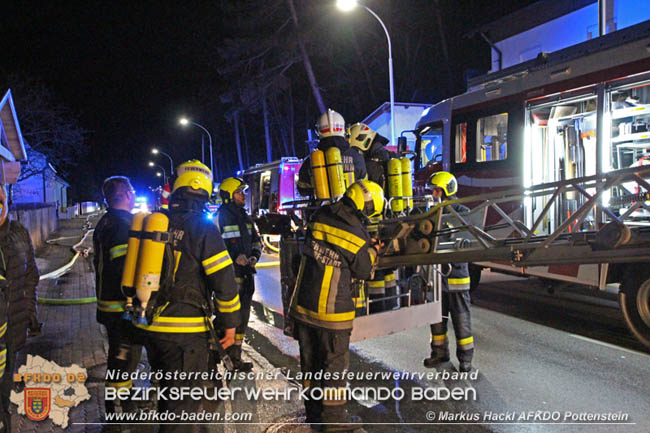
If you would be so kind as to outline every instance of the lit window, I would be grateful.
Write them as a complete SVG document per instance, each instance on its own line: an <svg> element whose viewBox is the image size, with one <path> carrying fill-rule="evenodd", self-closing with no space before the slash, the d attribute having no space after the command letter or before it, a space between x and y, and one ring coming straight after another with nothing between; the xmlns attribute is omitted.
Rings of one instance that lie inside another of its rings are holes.
<svg viewBox="0 0 650 433"><path fill-rule="evenodd" d="M463 163L467 161L467 123L463 122L455 126L455 163Z"/></svg>
<svg viewBox="0 0 650 433"><path fill-rule="evenodd" d="M476 146L477 150L476 159L479 162L502 160L506 159L507 155L507 137L508 113L502 113L481 118L477 121L477 141Z"/></svg>

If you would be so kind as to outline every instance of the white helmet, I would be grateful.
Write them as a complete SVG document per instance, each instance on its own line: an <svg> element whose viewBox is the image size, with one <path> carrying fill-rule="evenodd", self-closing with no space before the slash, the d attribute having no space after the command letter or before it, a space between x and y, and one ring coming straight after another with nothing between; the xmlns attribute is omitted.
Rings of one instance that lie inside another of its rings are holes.
<svg viewBox="0 0 650 433"><path fill-rule="evenodd" d="M335 136L345 137L346 133L345 126L345 121L342 115L329 108L325 113L321 114L318 123L318 133L320 138Z"/></svg>

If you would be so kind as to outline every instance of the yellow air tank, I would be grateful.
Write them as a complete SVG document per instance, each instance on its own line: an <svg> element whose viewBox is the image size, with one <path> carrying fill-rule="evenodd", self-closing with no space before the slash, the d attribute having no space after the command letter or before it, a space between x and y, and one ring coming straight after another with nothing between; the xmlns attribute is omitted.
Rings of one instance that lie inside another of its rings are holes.
<svg viewBox="0 0 650 433"><path fill-rule="evenodd" d="M128 320L132 320L133 304L133 299L135 295L135 286L134 282L140 244L140 233L143 227L144 218L150 214L146 212L141 212L134 215L130 229L127 252L121 282L121 289L126 298L125 312L121 318Z"/></svg>
<svg viewBox="0 0 650 433"><path fill-rule="evenodd" d="M318 199L329 199L330 197L325 159L325 155L323 151L319 150L314 150L311 154L310 159L313 185Z"/></svg>
<svg viewBox="0 0 650 433"><path fill-rule="evenodd" d="M400 158L401 166L402 190L402 195L406 197L412 197L413 195L412 179L411 162L407 157ZM404 201L406 209L411 209L413 206L413 199L406 199Z"/></svg>
<svg viewBox="0 0 650 433"><path fill-rule="evenodd" d="M331 147L325 152L327 171L331 196L332 199L338 199L343 196L346 190L345 188L345 184L342 159L340 150L335 147Z"/></svg>
<svg viewBox="0 0 650 433"><path fill-rule="evenodd" d="M400 159L395 158L391 158L388 162L388 194L390 198L402 196L402 172ZM393 199L391 202L391 208L393 212L401 212L404 208L404 204L402 199Z"/></svg>
<svg viewBox="0 0 650 433"><path fill-rule="evenodd" d="M137 319L137 323L142 324L146 324L145 313L152 292L159 290L164 255L165 243L155 241L152 239L145 238L141 240L138 257L138 261L135 278L136 295L140 302L141 310L140 315ZM157 212L146 217L144 221L144 228L142 232L144 236L156 232L167 232L169 221L166 215Z"/></svg>

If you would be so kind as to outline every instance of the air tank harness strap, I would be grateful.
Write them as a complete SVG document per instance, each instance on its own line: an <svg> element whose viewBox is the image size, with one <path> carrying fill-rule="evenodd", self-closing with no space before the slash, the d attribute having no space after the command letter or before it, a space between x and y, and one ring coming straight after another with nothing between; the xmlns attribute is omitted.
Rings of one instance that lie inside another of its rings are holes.
<svg viewBox="0 0 650 433"><path fill-rule="evenodd" d="M172 235L170 232L154 231L150 232L140 231L135 231L129 230L129 236L134 237L141 239L149 239L155 242L170 243L172 239Z"/></svg>

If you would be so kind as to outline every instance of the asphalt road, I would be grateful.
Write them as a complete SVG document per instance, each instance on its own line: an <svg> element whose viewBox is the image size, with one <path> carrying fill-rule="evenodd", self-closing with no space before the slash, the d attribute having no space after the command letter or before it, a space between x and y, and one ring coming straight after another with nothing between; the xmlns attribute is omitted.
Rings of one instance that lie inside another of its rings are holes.
<svg viewBox="0 0 650 433"><path fill-rule="evenodd" d="M628 333L614 301L605 297L586 297L584 291L567 288L549 296L540 282L484 272L482 283L475 294L472 317L476 349L474 363L478 377L459 380L443 377L443 372L456 372L456 359L436 370L425 369L421 360L428 355L429 332L426 326L408 331L353 344L350 370L354 372L376 372L441 373L437 378L351 380L351 387L385 387L393 392L397 386L406 393L402 399L360 398L349 408L364 419L366 431L523 432L650 432L650 356ZM272 310L281 311L278 268L259 271L256 298L259 319L252 326L255 330L252 344L276 366L286 366L291 375L298 371L296 343L261 321L280 323ZM460 400L443 399L446 388L460 393ZM429 392L429 398L417 401L414 397L422 390ZM600 416L601 421L593 422L594 416Z"/></svg>

